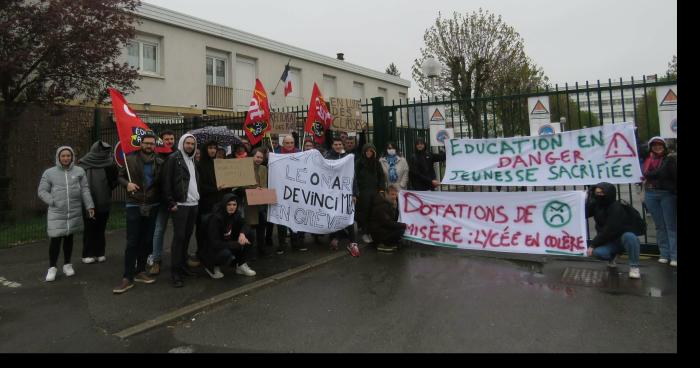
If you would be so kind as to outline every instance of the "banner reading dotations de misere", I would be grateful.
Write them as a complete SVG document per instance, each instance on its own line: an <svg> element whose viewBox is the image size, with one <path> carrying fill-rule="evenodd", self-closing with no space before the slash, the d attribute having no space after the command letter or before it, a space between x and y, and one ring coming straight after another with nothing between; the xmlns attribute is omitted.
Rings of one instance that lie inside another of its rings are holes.
<svg viewBox="0 0 700 368"><path fill-rule="evenodd" d="M344 228L354 223L354 205L352 201L352 189L354 174L354 155L349 155L339 160L326 160L317 149L291 154L270 154L269 161L268 188L276 190L277 203L268 206L268 221L291 228L295 233L300 231L316 234L329 234Z"/></svg>
<svg viewBox="0 0 700 368"><path fill-rule="evenodd" d="M430 245L464 249L519 253L584 256L587 248L586 239L585 191L533 192L425 192L401 191L399 195L400 221L408 225L403 237L413 241Z"/></svg>
<svg viewBox="0 0 700 368"><path fill-rule="evenodd" d="M589 185L605 182L616 184L637 183L641 181L641 172L633 123L618 123L591 128L535 137L521 137L490 139L453 139L446 143L447 168L441 184L462 185L549 186L572 185Z"/></svg>

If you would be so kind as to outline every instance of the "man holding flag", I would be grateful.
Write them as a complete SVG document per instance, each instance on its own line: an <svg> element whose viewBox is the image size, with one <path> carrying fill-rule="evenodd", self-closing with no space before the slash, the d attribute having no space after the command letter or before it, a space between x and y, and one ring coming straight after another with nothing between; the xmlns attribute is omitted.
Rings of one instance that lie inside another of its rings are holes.
<svg viewBox="0 0 700 368"><path fill-rule="evenodd" d="M329 111L325 101L316 83L314 83L313 89L307 120L305 126L305 133L310 133L316 144L323 144L325 140L325 134L333 120L333 118Z"/></svg>

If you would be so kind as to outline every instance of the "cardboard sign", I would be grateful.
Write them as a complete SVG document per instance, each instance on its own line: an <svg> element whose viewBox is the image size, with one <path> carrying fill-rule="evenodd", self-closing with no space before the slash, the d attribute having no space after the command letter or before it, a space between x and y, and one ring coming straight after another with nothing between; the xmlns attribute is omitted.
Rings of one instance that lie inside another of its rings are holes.
<svg viewBox="0 0 700 368"><path fill-rule="evenodd" d="M245 189L247 204L250 205L273 204L277 203L276 191L271 189Z"/></svg>
<svg viewBox="0 0 700 368"><path fill-rule="evenodd" d="M214 160L215 175L217 180L217 186L222 186L225 188L239 187L253 185L257 184L254 171L254 163L253 158L244 158L240 159L218 159Z"/></svg>
<svg viewBox="0 0 700 368"><path fill-rule="evenodd" d="M585 191L529 192L514 192L510 193L494 192L471 192L453 193L401 191L399 197L400 221L408 225L403 237L424 244L454 248L517 253L570 255L575 256L585 256L587 247L586 240Z"/></svg>
<svg viewBox="0 0 700 368"><path fill-rule="evenodd" d="M446 143L447 168L441 184L458 185L549 186L574 185L589 185L605 182L616 184L639 183L642 178L633 123L618 123L560 133L540 136L487 139L452 139Z"/></svg>
<svg viewBox="0 0 700 368"><path fill-rule="evenodd" d="M271 118L272 130L269 132L272 134L285 135L297 130L297 117L296 113L289 113L273 112L271 114Z"/></svg>
<svg viewBox="0 0 700 368"><path fill-rule="evenodd" d="M361 132L368 125L363 121L361 104L359 100L330 97L330 112L333 117L333 121L330 128L335 131L354 132Z"/></svg>

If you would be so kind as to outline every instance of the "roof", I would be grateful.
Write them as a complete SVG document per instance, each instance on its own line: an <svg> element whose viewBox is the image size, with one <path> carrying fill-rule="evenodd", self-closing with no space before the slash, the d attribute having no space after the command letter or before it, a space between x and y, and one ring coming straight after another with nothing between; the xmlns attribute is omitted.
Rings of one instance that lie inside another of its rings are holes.
<svg viewBox="0 0 700 368"><path fill-rule="evenodd" d="M365 76L408 88L411 86L411 82L405 79L360 66L296 47L232 28L195 17L143 2L134 12L140 17L226 39L239 43L244 44L327 66Z"/></svg>

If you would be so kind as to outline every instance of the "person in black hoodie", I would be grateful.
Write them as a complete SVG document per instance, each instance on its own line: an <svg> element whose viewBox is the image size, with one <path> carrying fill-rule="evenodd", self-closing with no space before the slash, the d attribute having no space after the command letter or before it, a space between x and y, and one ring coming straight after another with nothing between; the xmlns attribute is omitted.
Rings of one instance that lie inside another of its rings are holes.
<svg viewBox="0 0 700 368"><path fill-rule="evenodd" d="M370 219L373 203L377 193L383 192L386 188L386 181L383 170L375 147L372 143L368 143L363 146L360 159L356 160L353 194L357 197L355 219L358 225L364 232L362 238L365 243L372 243L373 240L369 233L368 224Z"/></svg>
<svg viewBox="0 0 700 368"><path fill-rule="evenodd" d="M214 279L218 279L224 276L219 267L230 265L236 267L236 273L247 276L253 276L257 275L246 263L247 255L252 244L252 233L247 227L245 221L238 210L239 202L238 197L232 193L227 193L215 207L214 211L204 219L207 226L208 245L202 259L207 273Z"/></svg>
<svg viewBox="0 0 700 368"><path fill-rule="evenodd" d="M377 250L384 252L395 252L407 226L405 223L398 222L399 213L398 206L398 194L400 189L394 184L389 186L388 191L377 194L372 211L371 220L369 224L369 230L373 239L377 244Z"/></svg>
<svg viewBox="0 0 700 368"><path fill-rule="evenodd" d="M213 207L221 200L223 194L222 189L217 186L214 165L214 160L217 154L218 145L216 141L209 141L204 144L204 153L196 166L199 176L199 190L200 196L196 224L196 236L198 253L196 258L201 259L207 241L206 228L202 221L203 217L209 214L213 211Z"/></svg>
<svg viewBox="0 0 700 368"><path fill-rule="evenodd" d="M437 154L427 151L425 140L420 137L415 144L415 152L409 161L409 174L410 188L419 191L431 191L441 183L437 179L433 166L435 162L443 162L447 159L444 150Z"/></svg>
<svg viewBox="0 0 700 368"><path fill-rule="evenodd" d="M608 182L602 182L589 189L589 197L586 204L586 216L595 220L596 236L589 244L588 255L604 260L609 260L609 267L615 267L615 256L625 250L628 252L630 271L628 277L636 279L640 278L639 264L640 244L637 236L643 234L642 224L629 215L623 204L616 199L616 187Z"/></svg>

